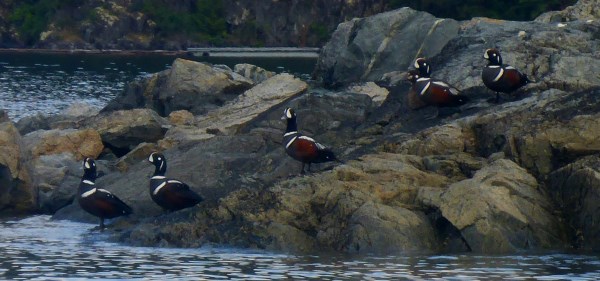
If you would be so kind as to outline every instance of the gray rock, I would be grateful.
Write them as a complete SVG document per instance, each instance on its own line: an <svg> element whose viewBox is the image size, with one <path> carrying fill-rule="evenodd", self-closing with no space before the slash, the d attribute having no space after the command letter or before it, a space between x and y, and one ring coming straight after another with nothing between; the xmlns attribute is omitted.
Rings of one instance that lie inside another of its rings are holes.
<svg viewBox="0 0 600 281"><path fill-rule="evenodd" d="M535 20L540 22L551 23L567 22L579 20L582 21L598 21L600 18L600 12L598 9L600 2L597 0L579 0L572 6L570 6L561 11L555 11L547 12L537 17Z"/></svg>
<svg viewBox="0 0 600 281"><path fill-rule="evenodd" d="M44 155L38 157L30 162L32 178L34 179L34 185L38 191L38 202L40 210L45 213L52 214L58 210L72 203L75 198L83 170L81 166L81 161L77 160L73 154L65 152L60 154Z"/></svg>
<svg viewBox="0 0 600 281"><path fill-rule="evenodd" d="M600 162L597 155L583 158L573 163L559 169L551 173L548 178L548 189L551 196L558 204L557 208L561 210L562 214L566 220L567 232L573 248L596 251L600 248L600 241L596 238L600 233L600 228L596 222L598 219L598 203L600 199L600 194L597 189L600 185Z"/></svg>
<svg viewBox="0 0 600 281"><path fill-rule="evenodd" d="M21 136L12 122L4 122L0 124L0 208L6 213L26 213L36 211L37 197L30 176L26 167L26 157L23 148Z"/></svg>
<svg viewBox="0 0 600 281"><path fill-rule="evenodd" d="M176 126L171 128L166 134L164 139L158 143L163 148L168 148L185 143L200 141L214 137L216 135L232 135L236 134L261 114L287 99L305 92L308 86L306 83L288 74L280 74L269 79L247 91L242 95L219 108L212 110L205 115L197 117L193 124Z"/></svg>
<svg viewBox="0 0 600 281"><path fill-rule="evenodd" d="M441 203L439 207L443 216L460 231L465 241L473 252L490 253L510 253L520 250L543 249L556 249L565 244L560 229L559 219L553 214L551 201L541 191L535 178L513 162L508 160L497 160L476 173L473 178L453 184L441 195Z"/></svg>
<svg viewBox="0 0 600 281"><path fill-rule="evenodd" d="M101 112L146 107L155 110L162 116L168 116L171 112L179 110L186 110L196 115L205 113L222 105L226 102L235 98L253 85L252 81L230 70L210 66L206 64L182 59L176 59L170 69L164 71L132 84L118 97L107 105Z"/></svg>
<svg viewBox="0 0 600 281"><path fill-rule="evenodd" d="M438 19L427 13L413 10L409 8L403 8L398 10L383 13L367 18L356 19L340 24L332 36L331 40L324 46L320 54L313 77L322 80L325 86L337 86L359 81L375 81L380 79L383 74L396 70L405 70L410 66L415 58L420 56L431 57L438 55L448 42L458 35L459 25L456 21L449 19Z"/></svg>
<svg viewBox="0 0 600 281"><path fill-rule="evenodd" d="M256 84L258 84L265 80L270 78L275 75L275 73L254 65L248 64L236 64L234 67L234 72L243 76L251 80Z"/></svg>
<svg viewBox="0 0 600 281"><path fill-rule="evenodd" d="M168 122L154 111L149 109L135 109L131 110L125 110L103 113L85 120L85 126L92 128L100 134L103 142L112 149L118 150L117 155L124 152L128 152L142 142L155 142L162 138L167 130Z"/></svg>
<svg viewBox="0 0 600 281"><path fill-rule="evenodd" d="M100 155L104 147L98 132L92 129L85 129L79 130L73 129L59 130L39 130L23 136L23 143L25 151L34 159L40 156L65 153L70 153L79 161L87 157L96 158Z"/></svg>

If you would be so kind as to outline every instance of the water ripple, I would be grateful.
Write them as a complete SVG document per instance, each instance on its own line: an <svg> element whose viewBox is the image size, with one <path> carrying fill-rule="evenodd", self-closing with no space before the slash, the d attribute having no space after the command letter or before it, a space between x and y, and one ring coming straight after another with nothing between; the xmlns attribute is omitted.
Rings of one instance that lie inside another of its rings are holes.
<svg viewBox="0 0 600 281"><path fill-rule="evenodd" d="M76 102L85 102L94 107L103 107L124 89L126 84L132 81L162 70L169 68L175 57L158 56L78 55L4 53L0 52L0 109L7 109L10 117L16 121L21 118L39 113L46 114L54 114L59 113L70 105ZM250 58L211 58L199 57L194 59L219 64L225 64L231 67L238 63L249 63L261 66L279 72L290 72L304 79L311 79L309 74L317 61L313 59Z"/></svg>
<svg viewBox="0 0 600 281"><path fill-rule="evenodd" d="M50 279L79 280L95 279L114 280L141 278L145 280L185 279L192 280L405 280L498 280L502 279L519 280L598 280L600 276L600 257L592 256L557 254L553 255L487 256L472 255L359 257L335 256L300 256L229 248L209 247L190 249L132 247L106 242L107 234L92 231L95 225L63 221L52 221L49 216L36 216L24 219L4 221L0 223L0 279L11 279L46 280Z"/></svg>

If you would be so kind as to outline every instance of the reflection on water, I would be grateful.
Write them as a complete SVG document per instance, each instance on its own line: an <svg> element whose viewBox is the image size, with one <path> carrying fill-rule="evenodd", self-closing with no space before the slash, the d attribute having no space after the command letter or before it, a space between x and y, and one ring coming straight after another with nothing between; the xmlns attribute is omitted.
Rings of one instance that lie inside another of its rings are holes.
<svg viewBox="0 0 600 281"><path fill-rule="evenodd" d="M455 256L369 257L330 257L288 255L228 248L177 249L132 247L105 242L105 235L91 230L95 225L61 221L51 221L49 216L35 216L26 219L0 222L0 279L55 280L85 280L93 278L108 280L141 278L148 280L188 279L193 280L269 280L273 279L292 280L429 280L437 279L450 280L598 280L600 276L600 258L596 256L562 255L520 256L477 256L463 255Z"/></svg>
<svg viewBox="0 0 600 281"><path fill-rule="evenodd" d="M96 107L101 108L123 90L126 84L138 78L166 69L171 65L175 57L159 55L128 55L130 56L99 54L50 54L4 53L0 52L0 109L7 109L11 118L15 121L23 117L39 113L52 114L58 113L74 102L84 102ZM275 72L288 72L306 79L317 61L312 58L237 58L187 57L191 59L216 64L225 64L232 68L235 64L242 63L254 64Z"/></svg>

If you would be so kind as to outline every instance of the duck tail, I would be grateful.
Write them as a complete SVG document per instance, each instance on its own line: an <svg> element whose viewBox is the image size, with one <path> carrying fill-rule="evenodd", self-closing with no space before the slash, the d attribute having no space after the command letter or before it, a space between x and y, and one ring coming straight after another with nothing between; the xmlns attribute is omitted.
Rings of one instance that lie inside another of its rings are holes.
<svg viewBox="0 0 600 281"><path fill-rule="evenodd" d="M334 161L338 161L338 160L333 151L329 149L323 149L318 151L318 154L316 158L313 162L316 163L320 163Z"/></svg>

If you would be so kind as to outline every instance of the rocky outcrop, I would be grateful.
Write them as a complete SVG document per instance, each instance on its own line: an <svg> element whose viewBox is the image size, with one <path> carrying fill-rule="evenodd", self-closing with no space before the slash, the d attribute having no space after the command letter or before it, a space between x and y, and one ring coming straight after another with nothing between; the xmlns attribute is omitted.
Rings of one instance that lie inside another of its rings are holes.
<svg viewBox="0 0 600 281"><path fill-rule="evenodd" d="M79 124L80 130L106 123L96 121L111 116L133 125L136 117L144 115L154 121L141 127L169 129L165 135L129 130L116 131L110 138L136 139L123 146L122 155L105 150L99 157L102 174L96 184L115 193L134 208L134 215L112 225L113 239L135 245L193 247L211 243L298 253L320 253L327 251L357 254L454 253L472 252L482 254L575 249L597 249L597 175L600 132L597 121L600 110L600 88L595 77L583 77L576 83L577 74L567 72L567 61L580 55L591 63L585 69L595 70L598 56L590 49L598 44L595 23L569 22L566 28L540 22L506 22L480 18L459 23L460 28L451 40L441 45L441 53L430 58L434 65L434 73L463 86L472 99L466 106L442 111L436 119L424 119L431 108L408 111L404 100L407 84L379 81L385 88L353 78L340 91L315 88L287 74L279 74L267 79L234 98L203 113L193 114L187 111L172 111L168 121L149 108L114 111L108 110ZM509 100L496 104L486 102L489 96L478 79L481 66L478 49L490 46L492 41L503 49L515 45L514 51L505 53L506 60L536 62L537 67L520 65L536 80ZM148 194L148 180L154 168L146 160L147 153L156 149L165 153L168 163L167 175L186 182L206 199L199 206L164 215ZM281 140L285 125L280 119L284 107L296 108L299 131L330 147L342 161L313 165L313 171L305 176L298 176L299 163L285 154ZM354 20L354 37L381 29L394 21L383 21L401 15L421 15L414 11L400 10L374 21L370 19ZM75 203L55 212L55 219L89 220ZM162 74L144 82L135 82L140 89L150 89L165 82L166 76ZM108 141L108 133L97 128L106 146L118 152ZM410 62L415 54L407 52L401 60ZM340 53L351 53L353 46L339 48ZM398 77L403 70L397 69L386 77ZM407 21L402 30L411 30L413 21ZM551 39L565 41L550 48ZM542 43L527 49L516 45ZM53 161L43 159L46 166L53 166ZM429 17L428 24L435 24L436 19ZM228 71L214 66L212 71ZM553 48L563 52L549 54ZM540 33L530 33L538 26Z"/></svg>
<svg viewBox="0 0 600 281"><path fill-rule="evenodd" d="M257 85L265 80L270 78L275 75L275 73L253 65L249 64L236 64L234 67L234 72L239 74L251 80Z"/></svg>
<svg viewBox="0 0 600 281"><path fill-rule="evenodd" d="M100 136L97 131L90 129L79 130L71 129L65 130L39 130L28 134L23 137L24 149L31 154L31 158L37 158L43 155L48 155L66 153L64 152L73 154L76 160L80 161L87 157L95 158L99 156L104 147L102 144Z"/></svg>
<svg viewBox="0 0 600 281"><path fill-rule="evenodd" d="M177 58L170 69L154 75L140 82L131 84L125 92L110 103L102 110L103 112L144 107L153 109L162 116L168 116L172 111L187 110L194 114L203 114L222 105L226 102L235 98L253 85L253 81L229 70L210 66L206 64Z"/></svg>
<svg viewBox="0 0 600 281"><path fill-rule="evenodd" d="M41 15L33 14L27 19L36 23L36 27L22 26L22 20L14 20L15 9L23 5L18 1L5 1L0 4L0 47L33 47L53 49L88 49L111 50L119 49L170 50L184 50L188 47L221 45L230 46L319 46L327 40L330 33L338 23L357 17L363 17L395 8L391 4L375 0L358 1L340 0L319 0L309 5L301 0L295 0L284 3L275 1L260 3L244 0L228 0L199 3L192 2L178 3L167 1L157 1L145 4L137 1L106 2L97 0L83 0L76 4L62 3L31 3L29 10L34 10ZM190 22L195 18L203 18L202 23ZM36 34L38 28L43 30Z"/></svg>
<svg viewBox="0 0 600 281"><path fill-rule="evenodd" d="M147 109L135 109L126 111L125 110L110 112L98 115L86 120L85 126L95 129L100 135L103 142L112 149L118 155L124 152L126 153L142 142L155 142L162 139L167 129L168 122L154 111Z"/></svg>
<svg viewBox="0 0 600 281"><path fill-rule="evenodd" d="M471 250L477 252L510 253L521 250L536 249L549 249L558 246L564 241L558 219L553 213L551 201L541 190L535 178L512 161L500 159L476 172L473 178L450 185L446 191L441 194L438 206L442 216L460 231L462 237Z"/></svg>
<svg viewBox="0 0 600 281"><path fill-rule="evenodd" d="M2 122L0 125L0 209L5 213L13 212L17 213L32 212L36 210L36 195L35 190L31 184L31 179L25 163L23 150L22 139L20 134L12 122Z"/></svg>
<svg viewBox="0 0 600 281"><path fill-rule="evenodd" d="M535 21L543 22L548 23L555 23L577 21L592 21L600 19L600 9L598 8L600 3L598 0L579 0L574 5L567 8L561 11L553 11L545 13L536 18Z"/></svg>
<svg viewBox="0 0 600 281"><path fill-rule="evenodd" d="M380 14L368 18L356 19L340 24L333 34L331 40L322 48L313 77L322 80L325 86L333 87L358 81L375 81L380 79L385 73L400 69L407 69L417 56L432 57L438 55L448 42L456 37L459 31L459 23L450 19L438 19L427 13L417 11L407 8L397 10Z"/></svg>
<svg viewBox="0 0 600 281"><path fill-rule="evenodd" d="M600 233L600 229L597 222L599 218L598 213L598 206L600 179L599 173L600 161L597 155L582 158L582 159L556 170L549 175L547 182L549 192L558 205L558 209L567 220L568 234L573 242L574 247L597 252L600 247L599 241L595 238Z"/></svg>
<svg viewBox="0 0 600 281"><path fill-rule="evenodd" d="M574 90L583 89L600 85L600 79L596 76L586 74L599 72L600 62L596 51L599 47L599 41L594 35L600 28L598 21L587 20L594 15L593 9L587 12L586 20L578 20L560 25L538 21L520 22L475 18L469 21L458 22L446 19L437 19L428 14L408 9L402 9L367 18L359 19L340 24L321 53L313 77L321 80L325 86L334 86L345 85L355 81L376 81L387 86L396 86L399 81L392 78L394 73L406 71L415 58L420 56L427 57L431 62L434 77L448 82L469 95L477 97L485 92L480 81L481 69L485 62L482 57L485 49L493 47L500 49L504 61L523 71L535 82L529 87L535 87L540 91L552 88ZM587 7L585 3L598 1L583 1L575 7Z"/></svg>

